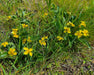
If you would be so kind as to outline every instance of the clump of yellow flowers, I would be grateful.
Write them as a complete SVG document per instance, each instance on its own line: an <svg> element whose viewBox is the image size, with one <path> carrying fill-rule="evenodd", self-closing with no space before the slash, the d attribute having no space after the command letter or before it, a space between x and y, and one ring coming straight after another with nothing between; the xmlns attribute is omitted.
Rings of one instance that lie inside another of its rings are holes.
<svg viewBox="0 0 94 75"><path fill-rule="evenodd" d="M24 28L28 27L28 25L24 24L22 24L23 29Z"/></svg>
<svg viewBox="0 0 94 75"><path fill-rule="evenodd" d="M83 30L76 31L75 36L77 36L79 38L83 36L89 36L89 34L88 30L85 29Z"/></svg>
<svg viewBox="0 0 94 75"><path fill-rule="evenodd" d="M8 44L8 42L4 42L0 45L6 47Z"/></svg>
<svg viewBox="0 0 94 75"><path fill-rule="evenodd" d="M33 54L32 53L33 49L31 47L30 49L26 47L22 48L25 50L24 53L24 55L28 55L28 53L31 57Z"/></svg>
<svg viewBox="0 0 94 75"><path fill-rule="evenodd" d="M46 41L44 40L48 39L48 36L45 36L40 39L42 40L39 40L39 42L40 44L45 46L46 45Z"/></svg>
<svg viewBox="0 0 94 75"><path fill-rule="evenodd" d="M64 27L64 33L71 33L71 32L69 27Z"/></svg>
<svg viewBox="0 0 94 75"><path fill-rule="evenodd" d="M60 36L57 36L57 38L59 41L64 40L64 38Z"/></svg>
<svg viewBox="0 0 94 75"><path fill-rule="evenodd" d="M11 48L10 49L8 52L9 55L12 56L17 55L17 52L15 52L15 49Z"/></svg>
<svg viewBox="0 0 94 75"><path fill-rule="evenodd" d="M22 40L22 43L25 44L26 42L26 41L30 43L33 41L30 39L30 38L29 36L26 40L26 38Z"/></svg>
<svg viewBox="0 0 94 75"><path fill-rule="evenodd" d="M13 35L13 37L18 38L19 36L18 34L17 36L18 29L12 29L12 32L11 32Z"/></svg>

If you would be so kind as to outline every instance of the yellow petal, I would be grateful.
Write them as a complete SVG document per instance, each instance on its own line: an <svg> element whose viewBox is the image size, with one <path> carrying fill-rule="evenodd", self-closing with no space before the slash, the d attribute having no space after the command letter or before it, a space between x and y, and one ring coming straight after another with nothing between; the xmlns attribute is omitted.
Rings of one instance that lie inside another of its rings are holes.
<svg viewBox="0 0 94 75"><path fill-rule="evenodd" d="M8 54L10 54L10 51L8 51Z"/></svg>
<svg viewBox="0 0 94 75"><path fill-rule="evenodd" d="M8 43L9 42L5 42L6 46Z"/></svg>
<svg viewBox="0 0 94 75"><path fill-rule="evenodd" d="M29 51L32 51L34 49L30 48Z"/></svg>
<svg viewBox="0 0 94 75"><path fill-rule="evenodd" d="M17 52L14 52L13 55L17 55Z"/></svg>
<svg viewBox="0 0 94 75"><path fill-rule="evenodd" d="M28 51L26 51L25 50L24 55L27 55L28 53Z"/></svg>
<svg viewBox="0 0 94 75"><path fill-rule="evenodd" d="M41 43L45 46L46 44L46 42Z"/></svg>
<svg viewBox="0 0 94 75"><path fill-rule="evenodd" d="M15 50L16 49L12 49L13 53Z"/></svg>
<svg viewBox="0 0 94 75"><path fill-rule="evenodd" d="M12 29L12 31L18 31L18 29Z"/></svg>
<svg viewBox="0 0 94 75"><path fill-rule="evenodd" d="M40 39L39 41L40 45L42 42Z"/></svg>
<svg viewBox="0 0 94 75"><path fill-rule="evenodd" d="M43 37L46 39L48 39L48 36Z"/></svg>
<svg viewBox="0 0 94 75"><path fill-rule="evenodd" d="M46 38L44 37L40 38L43 40Z"/></svg>
<svg viewBox="0 0 94 75"><path fill-rule="evenodd" d="M31 57L33 55L31 51L29 54Z"/></svg>
<svg viewBox="0 0 94 75"><path fill-rule="evenodd" d="M26 47L22 48L25 50L28 50L28 48Z"/></svg>
<svg viewBox="0 0 94 75"><path fill-rule="evenodd" d="M10 51L12 51L12 48L10 48Z"/></svg>
<svg viewBox="0 0 94 75"><path fill-rule="evenodd" d="M6 44L2 45L5 47L6 47Z"/></svg>

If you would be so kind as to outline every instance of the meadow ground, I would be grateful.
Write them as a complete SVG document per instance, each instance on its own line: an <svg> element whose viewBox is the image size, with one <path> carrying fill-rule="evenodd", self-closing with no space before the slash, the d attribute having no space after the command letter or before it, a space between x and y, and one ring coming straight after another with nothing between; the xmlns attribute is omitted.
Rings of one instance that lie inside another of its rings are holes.
<svg viewBox="0 0 94 75"><path fill-rule="evenodd" d="M32 75L94 75L94 8L94 0L0 0L0 75L27 75L25 74ZM75 33L78 31L80 33ZM81 29L80 25L82 25ZM84 21L81 23L79 22ZM79 31L82 30L81 32Z"/></svg>

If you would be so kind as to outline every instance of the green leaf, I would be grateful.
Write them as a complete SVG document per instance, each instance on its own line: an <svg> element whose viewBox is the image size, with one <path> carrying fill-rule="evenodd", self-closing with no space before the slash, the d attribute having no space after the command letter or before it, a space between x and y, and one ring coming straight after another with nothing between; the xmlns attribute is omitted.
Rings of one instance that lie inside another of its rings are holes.
<svg viewBox="0 0 94 75"><path fill-rule="evenodd" d="M2 69L4 73L4 75L8 75L3 67L3 65L1 63L0 66Z"/></svg>
<svg viewBox="0 0 94 75"><path fill-rule="evenodd" d="M79 41L83 43L83 44L88 46L88 48L92 48L88 41L83 39L79 39Z"/></svg>
<svg viewBox="0 0 94 75"><path fill-rule="evenodd" d="M51 65L53 64L49 64L48 66L47 64L47 68L51 68Z"/></svg>
<svg viewBox="0 0 94 75"><path fill-rule="evenodd" d="M49 0L49 7L51 4L51 0Z"/></svg>
<svg viewBox="0 0 94 75"><path fill-rule="evenodd" d="M42 62L43 60L43 56L39 55L41 56L38 56L37 61L38 61Z"/></svg>
<svg viewBox="0 0 94 75"><path fill-rule="evenodd" d="M34 73L37 73L39 70L37 67L34 71Z"/></svg>
<svg viewBox="0 0 94 75"><path fill-rule="evenodd" d="M72 45L72 42L70 40L69 42L69 46L71 49Z"/></svg>
<svg viewBox="0 0 94 75"><path fill-rule="evenodd" d="M85 62L87 61L83 61L83 64L87 63Z"/></svg>
<svg viewBox="0 0 94 75"><path fill-rule="evenodd" d="M5 53L0 53L0 59L3 59L7 57L7 52L3 52Z"/></svg>
<svg viewBox="0 0 94 75"><path fill-rule="evenodd" d="M48 8L51 4L51 0L46 0L46 2L48 6Z"/></svg>

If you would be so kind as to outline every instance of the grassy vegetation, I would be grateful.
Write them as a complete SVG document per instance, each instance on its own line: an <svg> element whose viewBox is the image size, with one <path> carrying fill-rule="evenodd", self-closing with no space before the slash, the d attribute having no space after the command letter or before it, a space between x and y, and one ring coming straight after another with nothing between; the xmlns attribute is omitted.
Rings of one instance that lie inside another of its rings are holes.
<svg viewBox="0 0 94 75"><path fill-rule="evenodd" d="M94 38L94 13L93 7L94 9L94 1L92 0L41 0L0 0L0 75L27 75L25 74L32 75L72 75L94 75ZM76 33L78 30L79 35ZM85 33L84 29L86 29ZM81 25L81 27L78 26ZM82 23L80 22L83 21ZM79 31L82 30L81 32Z"/></svg>

